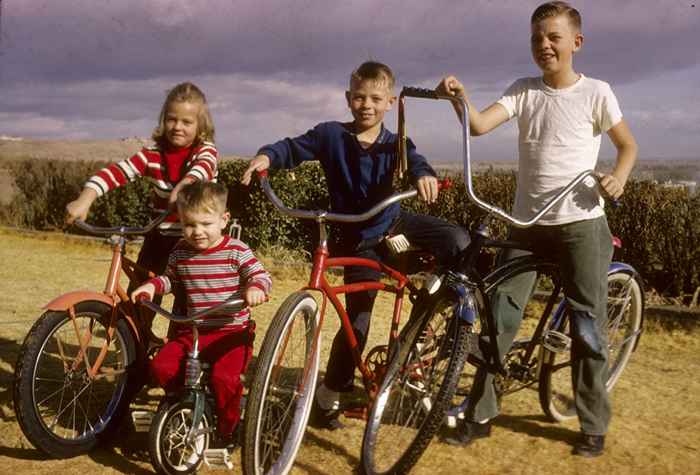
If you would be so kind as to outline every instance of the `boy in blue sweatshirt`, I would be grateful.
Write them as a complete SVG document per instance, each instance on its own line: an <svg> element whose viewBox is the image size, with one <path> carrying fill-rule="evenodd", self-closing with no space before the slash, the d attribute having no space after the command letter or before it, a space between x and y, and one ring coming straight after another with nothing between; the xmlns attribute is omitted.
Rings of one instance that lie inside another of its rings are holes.
<svg viewBox="0 0 700 475"><path fill-rule="evenodd" d="M362 64L351 74L350 87L346 94L347 103L353 118L352 122L323 122L299 137L285 139L261 148L244 173L241 182L248 185L254 173L268 168L285 169L293 168L305 161L320 160L327 182L332 212L354 214L363 213L393 193L392 182L397 163L397 135L387 130L383 124L384 114L390 110L396 98L393 92L395 80L391 68L381 63L370 61ZM344 227L342 235L341 250L343 254L381 261L385 255L381 242L388 230L394 235L403 234L414 245L431 251L439 263L446 263L467 246L469 239L465 230L434 217L412 214L401 210L400 205L396 203L368 221ZM324 381L318 388L310 422L314 426L333 430L342 427L338 417L340 412L339 393L352 391L355 367L343 334L340 330L334 339ZM414 144L407 140L408 171L422 199L429 203L436 201L439 192L435 172L423 156L417 153ZM361 350L365 346L376 290L346 295L347 311ZM345 284L366 280L379 280L380 273L371 269L350 266L345 269Z"/></svg>

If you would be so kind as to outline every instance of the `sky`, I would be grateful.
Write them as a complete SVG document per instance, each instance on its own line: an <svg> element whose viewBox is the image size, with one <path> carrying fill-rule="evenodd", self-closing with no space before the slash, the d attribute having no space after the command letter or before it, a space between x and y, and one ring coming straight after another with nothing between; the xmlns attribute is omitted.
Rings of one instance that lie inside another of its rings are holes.
<svg viewBox="0 0 700 475"><path fill-rule="evenodd" d="M494 102L517 77L538 75L529 50L529 17L540 1L513 0L223 0L0 0L0 135L50 139L107 139L150 136L168 89L182 81L193 81L205 91L215 123L217 144L223 155L252 156L261 145L302 133L321 121L351 119L344 96L350 72L368 58L386 63L395 71L399 88L405 85L433 88L445 74L454 74L465 84L476 107L483 108ZM573 61L576 71L611 83L625 117L640 146L640 159L700 159L700 6L693 0L580 0L572 3L583 15L584 46ZM406 106L408 131L420 151L436 162L460 160L458 125L447 101L410 100ZM513 160L517 154L517 128L512 122L472 142L474 160ZM600 159L614 159L614 148L604 138ZM396 112L386 115L385 126L396 131Z"/></svg>

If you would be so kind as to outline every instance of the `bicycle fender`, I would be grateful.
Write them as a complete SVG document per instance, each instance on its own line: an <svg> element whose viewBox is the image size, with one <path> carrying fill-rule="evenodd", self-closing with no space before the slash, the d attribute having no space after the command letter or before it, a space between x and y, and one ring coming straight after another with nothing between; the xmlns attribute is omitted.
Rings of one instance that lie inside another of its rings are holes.
<svg viewBox="0 0 700 475"><path fill-rule="evenodd" d="M73 291L62 295L52 300L43 307L44 309L54 311L66 311L78 303L85 301L98 301L112 307L116 304L114 299L104 294L92 291Z"/></svg>
<svg viewBox="0 0 700 475"><path fill-rule="evenodd" d="M628 264L621 262L615 261L610 264L608 271L608 275L621 271L628 272L634 275L637 275L637 271L633 267Z"/></svg>
<svg viewBox="0 0 700 475"><path fill-rule="evenodd" d="M455 307L455 313L463 322L470 324L474 324L477 317L477 310L475 301L472 292L462 285L456 285L451 287L455 293L459 302Z"/></svg>

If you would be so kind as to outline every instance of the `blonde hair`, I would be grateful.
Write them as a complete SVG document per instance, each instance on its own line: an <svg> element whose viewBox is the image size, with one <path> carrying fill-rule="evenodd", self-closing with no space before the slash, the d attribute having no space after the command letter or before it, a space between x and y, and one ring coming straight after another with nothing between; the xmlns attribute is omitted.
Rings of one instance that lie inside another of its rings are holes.
<svg viewBox="0 0 700 475"><path fill-rule="evenodd" d="M216 182L203 182L198 180L183 187L178 194L176 202L179 212L198 212L202 211L206 212L223 214L227 208L228 189L223 184Z"/></svg>
<svg viewBox="0 0 700 475"><path fill-rule="evenodd" d="M354 83L369 80L377 82L386 82L389 89L392 90L395 83L395 78L391 69L386 65L382 63L374 61L366 61L351 73L350 80L350 86L351 90Z"/></svg>
<svg viewBox="0 0 700 475"><path fill-rule="evenodd" d="M188 102L200 104L197 120L197 136L193 145L199 145L204 141L213 142L215 133L213 121L209 111L205 95L197 86L190 82L184 82L177 85L169 91L160 113L158 126L154 130L152 136L153 140L160 145L164 145L165 137L165 120L168 109L171 104L175 102Z"/></svg>
<svg viewBox="0 0 700 475"><path fill-rule="evenodd" d="M566 2L562 1L552 1L540 5L536 8L531 17L531 25L548 18L563 15L569 20L570 25L580 31L582 27L582 21L580 13L576 9Z"/></svg>

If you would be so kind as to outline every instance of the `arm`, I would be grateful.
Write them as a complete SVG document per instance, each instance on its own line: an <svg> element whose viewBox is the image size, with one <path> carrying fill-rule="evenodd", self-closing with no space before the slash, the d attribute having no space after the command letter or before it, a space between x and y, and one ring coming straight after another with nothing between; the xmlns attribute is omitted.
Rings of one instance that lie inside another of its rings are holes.
<svg viewBox="0 0 700 475"><path fill-rule="evenodd" d="M72 224L76 219L85 220L93 203L96 199L104 194L125 184L139 176L142 176L147 167L147 161L142 151L129 158L105 167L88 179L79 197L66 205L66 213L65 220L66 224Z"/></svg>
<svg viewBox="0 0 700 475"><path fill-rule="evenodd" d="M436 92L440 94L453 96L461 98L465 101L468 107L470 129L470 133L474 136L484 135L494 129L509 119L508 113L503 106L497 103L492 104L482 111L478 111L470 101L466 94L464 86L453 76L448 76L443 78L436 88ZM461 110L457 105L453 103L456 112L461 121Z"/></svg>
<svg viewBox="0 0 700 475"><path fill-rule="evenodd" d="M623 118L616 125L609 129L607 133L613 144L617 150L616 163L612 173L608 175L604 174L600 177L600 183L605 192L612 198L617 199L623 194L625 185L637 158L638 146L629 128Z"/></svg>
<svg viewBox="0 0 700 475"><path fill-rule="evenodd" d="M182 188L198 180L205 181L211 181L216 177L218 166L218 151L211 143L204 143L198 150L191 162L190 167L185 175L173 188L169 197L169 204L172 209L177 199L178 194Z"/></svg>
<svg viewBox="0 0 700 475"><path fill-rule="evenodd" d="M247 185L250 183L253 173L271 168L269 167L286 169L293 168L305 161L316 160L321 148L321 136L320 125L300 136L293 138L288 138L263 147L259 150L255 158L251 160L241 179L242 184Z"/></svg>
<svg viewBox="0 0 700 475"><path fill-rule="evenodd" d="M245 244L241 243L243 247L236 259L238 263L238 271L245 286L244 297L247 304L252 307L264 303L271 290L272 283L270 275L256 258L250 249Z"/></svg>

